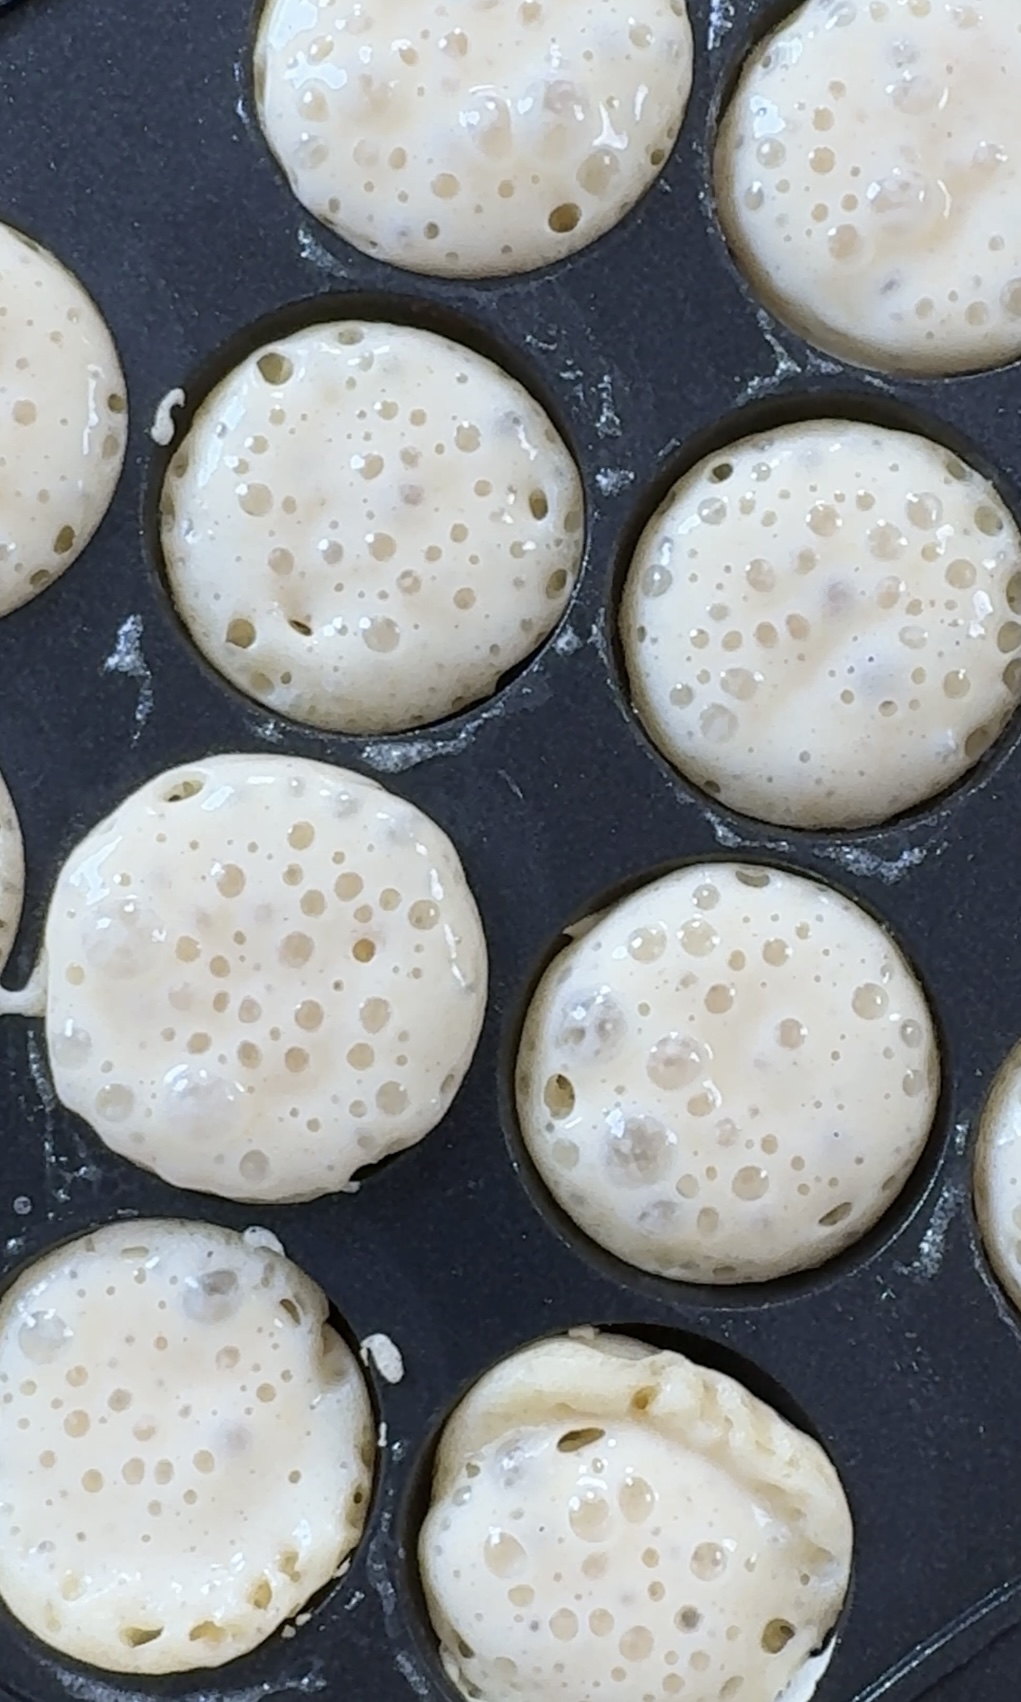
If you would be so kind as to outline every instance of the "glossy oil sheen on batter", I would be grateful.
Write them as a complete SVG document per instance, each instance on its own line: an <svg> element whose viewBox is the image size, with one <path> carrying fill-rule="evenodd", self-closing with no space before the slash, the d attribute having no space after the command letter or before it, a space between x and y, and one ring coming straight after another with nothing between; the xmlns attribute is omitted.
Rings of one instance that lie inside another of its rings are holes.
<svg viewBox="0 0 1021 1702"><path fill-rule="evenodd" d="M692 78L692 37L684 0L464 0L456 6L436 0L267 0L254 57L260 122L299 199L317 217L365 252L417 271L454 276L516 273L542 266L586 245L617 223L656 178L674 146L684 115Z"/></svg>

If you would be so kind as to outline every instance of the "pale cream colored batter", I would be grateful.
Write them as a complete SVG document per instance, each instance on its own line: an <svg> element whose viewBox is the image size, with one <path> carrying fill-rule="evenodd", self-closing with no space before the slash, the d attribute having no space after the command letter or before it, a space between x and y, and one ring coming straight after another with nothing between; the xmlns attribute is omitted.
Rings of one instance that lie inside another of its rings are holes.
<svg viewBox="0 0 1021 1702"><path fill-rule="evenodd" d="M456 1410L440 1441L431 1506L418 1545L422 1576L446 1671L463 1694L490 1702L572 1702L607 1691L622 1702L727 1702L743 1693L757 1702L811 1694L826 1660L811 1659L837 1621L848 1587L853 1538L851 1517L838 1476L822 1449L729 1378L633 1340L594 1334L587 1340L556 1338L518 1352L486 1374Z"/></svg>
<svg viewBox="0 0 1021 1702"><path fill-rule="evenodd" d="M317 1285L286 1259L228 1230L199 1223L143 1220L113 1225L58 1248L24 1271L0 1306L0 1373L6 1432L0 1463L0 1595L35 1635L72 1658L120 1673L156 1674L219 1666L256 1647L332 1578L360 1537L368 1509L374 1457L372 1409L355 1356L327 1321L327 1302Z"/></svg>
<svg viewBox="0 0 1021 1702"><path fill-rule="evenodd" d="M671 152L684 116L692 79L692 37L684 0L461 0L457 7L439 0L266 0L255 49L255 84L259 116L270 145L304 206L358 248L412 270L454 276L516 273L544 265L585 246L616 224L656 178Z"/></svg>
<svg viewBox="0 0 1021 1702"><path fill-rule="evenodd" d="M1021 353L1021 129L1016 98L1021 76L1021 23L1016 0L806 0L751 56L722 124L715 160L721 218L736 255L767 304L810 342L862 365L923 374L964 372L1012 361Z"/></svg>
<svg viewBox="0 0 1021 1702"><path fill-rule="evenodd" d="M25 890L25 872L23 842L17 812L6 784L0 775L0 971L4 967L13 947L22 915Z"/></svg>
<svg viewBox="0 0 1021 1702"><path fill-rule="evenodd" d="M159 775L127 800L77 846L59 876L46 925L46 1024L53 1078L62 1101L92 1124L110 1148L180 1186L251 1201L303 1199L342 1189L358 1169L420 1141L446 1113L471 1060L486 1008L487 958L481 923L456 852L443 832L422 812L354 773L296 757L217 756Z"/></svg>
<svg viewBox="0 0 1021 1702"><path fill-rule="evenodd" d="M217 669L267 707L324 728L362 734L400 731L442 718L483 698L548 635L568 604L580 566L585 522L581 481L572 457L540 405L502 370L465 347L419 329L364 322L318 325L253 354L211 393L170 467L162 499L162 541L174 599L196 642Z"/></svg>
<svg viewBox="0 0 1021 1702"><path fill-rule="evenodd" d="M123 463L127 434L127 408L123 375L111 336L97 309L77 279L48 252L19 232L0 224L0 616L33 598L71 565L90 540L110 505Z"/></svg>
<svg viewBox="0 0 1021 1702"><path fill-rule="evenodd" d="M970 769L1001 731L1021 697L1021 542L1015 520L989 482L940 446L922 438L844 421L801 423L738 443L707 458L680 480L643 535L625 586L621 630L630 683L639 713L662 752L687 776L728 805L764 820L806 828L852 828L880 822L941 792Z"/></svg>
<svg viewBox="0 0 1021 1702"><path fill-rule="evenodd" d="M1021 1045L1012 1051L996 1080L981 1121L975 1157L975 1194L977 1213L984 1244L996 1274L1014 1305L1021 1311Z"/></svg>
<svg viewBox="0 0 1021 1702"><path fill-rule="evenodd" d="M765 1280L819 1265L858 1239L896 1199L920 1155L934 1117L940 1077L936 1037L921 986L891 938L864 911L825 885L779 870L709 862L661 878L610 909L554 959L538 987L525 1021L517 1067L517 1102L524 1141L555 1200L593 1239L633 1265L678 1280L718 1283Z"/></svg>

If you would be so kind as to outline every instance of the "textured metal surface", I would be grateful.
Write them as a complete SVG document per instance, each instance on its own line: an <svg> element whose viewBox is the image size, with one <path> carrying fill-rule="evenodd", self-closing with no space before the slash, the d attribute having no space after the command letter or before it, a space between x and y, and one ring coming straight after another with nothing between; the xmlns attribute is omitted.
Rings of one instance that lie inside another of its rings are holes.
<svg viewBox="0 0 1021 1702"><path fill-rule="evenodd" d="M389 1431L369 1528L351 1570L298 1633L211 1677L124 1684L56 1660L0 1611L0 1683L19 1699L332 1695L384 1702L446 1697L407 1563L436 1428L462 1389L497 1356L542 1333L584 1322L611 1323L695 1346L810 1423L841 1469L857 1519L856 1584L821 1702L1008 1695L1021 1558L1021 1329L993 1288L977 1245L970 1200L970 1141L989 1080L1021 1028L1021 899L1014 849L1021 834L1019 727L954 794L883 831L847 836L779 835L715 808L669 772L633 722L610 633L618 577L637 528L672 473L742 431L814 410L918 426L967 452L1019 510L1018 373L892 386L818 357L762 316L729 260L714 220L707 162L717 101L754 32L785 9L762 1L689 0L698 44L697 87L678 149L655 189L615 233L571 261L533 277L468 287L416 279L359 256L302 217L250 120L246 68L251 0L28 0L0 12L0 218L19 224L74 267L101 304L122 350L133 415L128 463L113 511L89 551L54 589L0 624L0 759L25 826L31 889L11 982L29 970L58 863L81 832L153 771L216 749L288 750L366 769L430 812L457 842L482 908L493 958L493 993L484 1038L466 1087L442 1129L347 1196L258 1214L328 1293L356 1335L388 1330L406 1354L407 1380L375 1392ZM514 1033L528 989L564 925L624 886L687 857L737 854L816 873L862 901L889 924L922 973L944 1034L947 1091L919 1175L874 1234L821 1273L768 1287L727 1292L672 1287L614 1264L559 1220L521 1162L506 1093ZM152 501L165 458L147 436L160 397L181 383L192 402L261 331L351 309L429 323L495 354L543 398L579 456L590 500L586 571L566 623L491 704L425 735L373 745L273 722L214 676L184 638L162 589L152 541ZM115 1159L52 1099L38 1024L0 1024L0 1246L8 1275L51 1244L119 1213L192 1215L243 1227L251 1211L172 1190Z"/></svg>

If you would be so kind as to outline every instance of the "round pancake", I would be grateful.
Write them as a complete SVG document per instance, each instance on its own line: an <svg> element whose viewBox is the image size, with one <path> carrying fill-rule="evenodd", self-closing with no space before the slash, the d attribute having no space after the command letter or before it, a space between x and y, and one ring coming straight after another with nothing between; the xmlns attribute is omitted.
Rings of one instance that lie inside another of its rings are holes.
<svg viewBox="0 0 1021 1702"><path fill-rule="evenodd" d="M924 375L965 372L1013 361L1021 352L1021 158L1015 94L1021 75L1021 37L1015 0L983 0L982 5L906 0L808 0L762 41L747 63L721 125L714 167L720 214L735 255L767 305L807 340L860 365Z"/></svg>
<svg viewBox="0 0 1021 1702"><path fill-rule="evenodd" d="M25 870L23 844L17 812L6 784L0 774L0 971L4 967L11 953L20 923L25 893Z"/></svg>
<svg viewBox="0 0 1021 1702"><path fill-rule="evenodd" d="M252 354L207 397L169 469L162 497L162 540L172 594L187 628L208 660L236 686L273 710L326 729L361 734L395 732L440 719L483 699L550 634L572 594L582 555L584 511L580 478L572 457L539 404L494 363L445 338L414 328L359 321L317 325Z"/></svg>
<svg viewBox="0 0 1021 1702"><path fill-rule="evenodd" d="M387 0L386 6L328 0L314 9L301 0L267 0L255 48L255 88L261 125L301 204L357 248L411 270L454 277L517 273L542 266L586 246L619 222L661 172L681 128L692 79L692 37L684 0L602 0L594 7L585 0L473 0L452 9L441 0Z"/></svg>
<svg viewBox="0 0 1021 1702"><path fill-rule="evenodd" d="M1021 695L1021 537L1013 517L989 481L941 446L924 438L847 421L812 421L744 440L704 460L678 482L644 533L629 572L622 606L621 635L635 706L658 747L681 772L722 802L762 820L805 828L854 828L881 822L933 797L966 774L1003 729Z"/></svg>
<svg viewBox="0 0 1021 1702"><path fill-rule="evenodd" d="M596 1694L609 1678L620 1701L718 1702L742 1691L761 1699L810 1695L826 1661L811 1659L834 1627L847 1592L853 1540L851 1517L837 1474L823 1450L730 1378L632 1340L593 1334L588 1339L558 1338L521 1350L486 1374L456 1410L440 1440L431 1505L418 1543L422 1580L446 1671L463 1694L491 1702L537 1702Z"/></svg>
<svg viewBox="0 0 1021 1702"><path fill-rule="evenodd" d="M538 986L525 1019L517 1066L517 1106L525 1145L556 1201L591 1238L630 1264L676 1280L720 1284L766 1280L819 1265L856 1241L896 1199L922 1152L935 1113L940 1077L937 1043L923 990L891 937L857 905L823 884L771 868L708 862L684 868L640 889L599 917L554 959Z"/></svg>
<svg viewBox="0 0 1021 1702"><path fill-rule="evenodd" d="M975 1204L982 1237L991 1265L1014 1306L1021 1310L1021 1048L1014 1048L996 1079L981 1121L975 1155Z"/></svg>
<svg viewBox="0 0 1021 1702"><path fill-rule="evenodd" d="M5 1442L0 1463L0 1595L35 1635L71 1658L122 1673L155 1674L218 1666L254 1648L333 1577L362 1534L372 1481L374 1434L369 1397L353 1352L327 1322L327 1302L315 1283L260 1238L194 1222L136 1221L111 1225L53 1250L23 1272L0 1304L0 1384L5 1416Z"/></svg>
<svg viewBox="0 0 1021 1702"><path fill-rule="evenodd" d="M59 875L46 923L47 1033L54 1083L63 1102L90 1122L111 1149L180 1186L246 1200L301 1200L344 1188L358 1169L420 1141L445 1114L471 1061L486 1005L487 957L479 916L452 843L423 812L356 774L298 757L216 756L157 776L126 800L76 847Z"/></svg>
<svg viewBox="0 0 1021 1702"><path fill-rule="evenodd" d="M17 230L0 226L0 616L32 599L70 566L89 542L110 505L123 463L127 436L127 409L124 380L112 338L97 308L76 278L51 254Z"/></svg>

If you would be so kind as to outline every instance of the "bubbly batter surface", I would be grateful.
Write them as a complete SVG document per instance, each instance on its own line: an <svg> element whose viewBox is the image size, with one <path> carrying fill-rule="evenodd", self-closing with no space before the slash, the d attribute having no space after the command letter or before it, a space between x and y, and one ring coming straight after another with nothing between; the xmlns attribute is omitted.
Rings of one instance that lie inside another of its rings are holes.
<svg viewBox="0 0 1021 1702"><path fill-rule="evenodd" d="M692 37L684 0L467 0L453 7L446 0L267 0L255 53L256 94L263 129L298 198L311 212L358 248L411 270L453 276L515 273L536 268L582 248L616 224L658 176L678 135L692 84Z"/></svg>
<svg viewBox="0 0 1021 1702"><path fill-rule="evenodd" d="M716 177L721 215L734 252L770 308L808 340L861 365L926 374L963 372L1013 361L1021 351L1021 130L1016 99L1021 73L1021 25L1016 0L809 0L752 54L724 120L717 150Z"/></svg>
<svg viewBox="0 0 1021 1702"><path fill-rule="evenodd" d="M441 1440L430 1509L418 1549L426 1594L447 1672L465 1695L493 1702L571 1702L609 1690L623 1702L717 1702L746 1693L761 1702L793 1694L808 1698L821 1672L811 1658L836 1622L846 1593L852 1548L852 1519L837 1475L823 1451L734 1381L670 1352L655 1352L636 1341L593 1334L592 1340L554 1339L520 1351L485 1375L455 1412Z"/></svg>
<svg viewBox="0 0 1021 1702"><path fill-rule="evenodd" d="M199 1222L140 1221L112 1225L51 1251L21 1275L0 1306L0 1378L6 1427L0 1469L0 1592L11 1609L40 1639L78 1660L123 1673L156 1674L220 1665L255 1647L329 1581L360 1537L368 1507L374 1455L371 1407L360 1370L347 1344L327 1323L327 1303L320 1289L296 1266L250 1237Z"/></svg>
<svg viewBox="0 0 1021 1702"><path fill-rule="evenodd" d="M585 522L581 481L572 457L541 406L500 368L470 350L429 332L377 323L348 322L316 326L254 353L211 393L170 465L161 502L164 553L175 602L196 642L217 670L268 708L324 728L362 734L398 731L441 719L491 694L506 671L525 659L550 632L567 605L580 567Z"/></svg>
<svg viewBox="0 0 1021 1702"><path fill-rule="evenodd" d="M110 1148L180 1186L251 1201L308 1199L344 1187L356 1170L420 1141L445 1114L471 1061L486 1005L487 958L481 923L457 854L446 836L425 814L356 774L297 757L217 756L158 776L130 797L76 847L58 879L46 926L46 1025L54 1081L61 1099L93 1125Z"/></svg>
<svg viewBox="0 0 1021 1702"><path fill-rule="evenodd" d="M852 828L880 822L932 797L965 774L999 735L1021 696L1021 539L1011 513L988 481L945 449L923 438L847 421L799 423L737 444L706 459L680 480L642 537L625 587L621 632L635 706L660 749L682 772L726 804L766 821L809 828Z"/></svg>
<svg viewBox="0 0 1021 1702"><path fill-rule="evenodd" d="M829 887L776 869L707 862L653 882L607 912L555 959L541 981L526 1018L517 1067L517 1100L523 1137L546 1184L563 1209L595 1240L633 1265L678 1280L718 1283L765 1280L820 1264L858 1239L896 1198L923 1150L940 1090L937 1042L921 986L893 941L865 912Z"/></svg>
<svg viewBox="0 0 1021 1702"><path fill-rule="evenodd" d="M71 565L89 541L110 505L123 463L127 433L127 407L123 375L109 330L81 284L53 255L16 230L0 224L0 616L35 597Z"/></svg>

